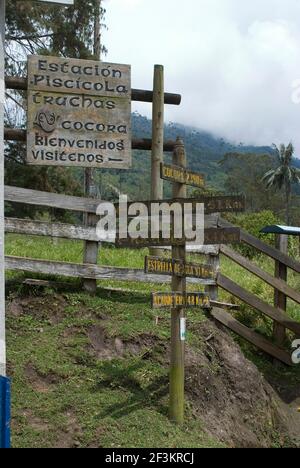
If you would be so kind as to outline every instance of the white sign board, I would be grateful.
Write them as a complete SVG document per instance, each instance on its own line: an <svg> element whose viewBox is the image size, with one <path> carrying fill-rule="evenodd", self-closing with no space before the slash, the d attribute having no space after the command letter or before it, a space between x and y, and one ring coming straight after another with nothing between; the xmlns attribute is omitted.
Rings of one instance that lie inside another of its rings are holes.
<svg viewBox="0 0 300 468"><path fill-rule="evenodd" d="M131 71L130 65L124 65L93 61L43 56L30 56L28 62L28 88L27 163L34 165L92 167L97 168L129 169L131 165Z"/></svg>
<svg viewBox="0 0 300 468"><path fill-rule="evenodd" d="M36 0L39 2L48 3L52 3L64 5L74 5L74 0Z"/></svg>

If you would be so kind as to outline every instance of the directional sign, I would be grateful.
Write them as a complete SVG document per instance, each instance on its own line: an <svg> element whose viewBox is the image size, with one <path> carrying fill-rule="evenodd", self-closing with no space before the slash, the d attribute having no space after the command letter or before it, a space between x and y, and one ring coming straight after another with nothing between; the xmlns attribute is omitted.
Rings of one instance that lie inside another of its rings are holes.
<svg viewBox="0 0 300 468"><path fill-rule="evenodd" d="M161 236L158 238L151 237L151 231L148 238L139 238L135 239L131 238L116 238L116 246L120 248L129 248L136 249L148 247L167 247L172 245L177 246L183 245L187 242L191 241L185 237L180 238L176 238L172 237L169 239L165 239ZM227 244L240 243L241 237L239 228L211 228L204 231L204 245L214 245Z"/></svg>
<svg viewBox="0 0 300 468"><path fill-rule="evenodd" d="M160 257L145 256L145 273L157 274L162 275L174 275L180 277L187 277L203 279L213 279L216 277L216 273L212 267L208 265L196 264L181 261L172 259L158 258Z"/></svg>
<svg viewBox="0 0 300 468"><path fill-rule="evenodd" d="M160 206L167 204L171 205L175 203L182 205L182 208L186 204L190 205L195 213L197 205L204 204L205 214L209 214L227 212L241 212L245 211L245 196L202 196L195 198L178 198L159 200L151 200L131 202L127 205L129 212L132 206L138 204L144 204L150 213L153 205L157 205L159 202ZM118 211L119 206L117 203L115 206Z"/></svg>
<svg viewBox="0 0 300 468"><path fill-rule="evenodd" d="M173 308L210 308L210 297L205 293L179 293L174 292L170 293L152 293L152 309Z"/></svg>
<svg viewBox="0 0 300 468"><path fill-rule="evenodd" d="M85 167L127 169L131 167L131 66L92 61L43 56L30 56L28 60L28 114L27 137L27 162L32 165Z"/></svg>
<svg viewBox="0 0 300 468"><path fill-rule="evenodd" d="M161 163L161 178L168 181L175 182L197 187L199 188L203 188L205 184L204 175L189 171L177 166L172 165L168 165Z"/></svg>

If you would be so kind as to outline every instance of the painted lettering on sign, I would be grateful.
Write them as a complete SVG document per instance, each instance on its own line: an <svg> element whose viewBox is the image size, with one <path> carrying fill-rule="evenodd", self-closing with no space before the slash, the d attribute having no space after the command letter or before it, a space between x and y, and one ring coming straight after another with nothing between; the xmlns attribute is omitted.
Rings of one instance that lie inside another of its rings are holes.
<svg viewBox="0 0 300 468"><path fill-rule="evenodd" d="M204 293L175 293L152 293L152 308L156 309L165 308L210 308L210 298L208 294Z"/></svg>
<svg viewBox="0 0 300 468"><path fill-rule="evenodd" d="M52 165L126 169L131 167L131 83L130 66L110 64L99 62L51 57L31 56L28 62L28 112L27 163L37 165Z"/></svg>
<svg viewBox="0 0 300 468"><path fill-rule="evenodd" d="M191 241L185 237L179 238L172 236L169 238L163 238L162 234L160 233L159 237L151 237L151 233L149 230L149 237L129 238L131 237L123 238L116 237L116 246L120 248L130 248L135 249L147 247L161 247L178 246L183 245L188 242L189 242L191 246ZM212 245L229 244L240 243L240 239L241 237L239 228L212 228L204 230L204 245Z"/></svg>
<svg viewBox="0 0 300 468"><path fill-rule="evenodd" d="M168 181L186 184L192 186L203 188L205 184L204 175L189 171L184 169L177 166L168 165L164 164L161 164L161 178Z"/></svg>
<svg viewBox="0 0 300 468"><path fill-rule="evenodd" d="M182 207L187 206L194 212L196 212L197 205L204 204L204 208L205 214L209 214L227 212L241 212L245 211L246 201L244 196L225 196L221 195L219 196L198 196L195 198L180 198L164 199L159 201L155 200L138 201L130 203L128 203L128 211L131 211L131 205L142 204L146 206L149 212L151 211L151 208L159 203L162 208L166 204L180 204ZM118 211L118 206L116 203L116 208Z"/></svg>
<svg viewBox="0 0 300 468"><path fill-rule="evenodd" d="M162 275L174 275L180 277L187 277L203 279L213 279L216 277L216 273L211 266L207 265L188 263L182 261L171 259L166 259L155 257L146 256L145 261L145 273L157 274Z"/></svg>

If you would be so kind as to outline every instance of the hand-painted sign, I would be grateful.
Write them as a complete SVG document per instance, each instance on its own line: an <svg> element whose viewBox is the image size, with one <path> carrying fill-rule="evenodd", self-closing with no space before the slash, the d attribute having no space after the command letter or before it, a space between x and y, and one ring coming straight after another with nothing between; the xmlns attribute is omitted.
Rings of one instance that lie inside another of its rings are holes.
<svg viewBox="0 0 300 468"><path fill-rule="evenodd" d="M171 165L161 164L161 178L168 181L175 182L197 187L199 188L203 188L205 184L204 175L198 173L192 172L177 166Z"/></svg>
<svg viewBox="0 0 300 468"><path fill-rule="evenodd" d="M149 256L145 256L145 273L157 274L162 275L172 275L180 277L187 277L203 279L213 279L216 277L216 273L212 267L208 265L196 264L185 262L178 260L155 257Z"/></svg>
<svg viewBox="0 0 300 468"><path fill-rule="evenodd" d="M137 249L147 247L167 247L172 245L177 246L183 245L187 242L191 241L185 237L180 238L176 238L172 237L168 239L160 237L151 237L151 232L149 232L149 238L132 238L128 237L124 239L117 237L116 242L116 246L120 248L128 248ZM236 228L212 228L204 230L204 241L203 245L214 245L227 244L240 243L240 229Z"/></svg>
<svg viewBox="0 0 300 468"><path fill-rule="evenodd" d="M30 56L28 62L28 108L27 163L34 165L92 167L103 168L128 169L131 165L131 77L130 66L83 60L41 56Z"/></svg>
<svg viewBox="0 0 300 468"><path fill-rule="evenodd" d="M245 211L245 196L216 196L212 197L208 196L199 196L196 198L178 198L159 200L161 201L153 200L139 201L128 203L128 212L132 211L132 205L142 204L151 212L151 207L159 203L161 207L166 204L170 205L177 203L183 207L184 206L190 205L194 213L198 204L204 204L204 208L205 214L209 214L227 212L241 212ZM117 203L115 206L116 210L120 209Z"/></svg>
<svg viewBox="0 0 300 468"><path fill-rule="evenodd" d="M152 293L152 309L173 308L210 308L210 297L205 293L179 293L174 292L170 293Z"/></svg>

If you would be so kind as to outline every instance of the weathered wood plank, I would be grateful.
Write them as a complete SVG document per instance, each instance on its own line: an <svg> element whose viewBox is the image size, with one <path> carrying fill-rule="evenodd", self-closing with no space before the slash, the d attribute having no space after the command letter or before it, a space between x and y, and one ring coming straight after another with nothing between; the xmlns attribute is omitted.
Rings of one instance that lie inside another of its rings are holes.
<svg viewBox="0 0 300 468"><path fill-rule="evenodd" d="M173 292L169 293L152 293L151 298L151 304L153 309L158 309L167 308L171 309L190 308L210 308L210 299L208 294L202 293L194 293Z"/></svg>
<svg viewBox="0 0 300 468"><path fill-rule="evenodd" d="M208 265L198 264L182 261L184 260L168 259L159 257L149 256L145 256L145 273L157 274L170 276L174 275L180 277L189 277L207 279L215 279L217 272L211 267Z"/></svg>
<svg viewBox="0 0 300 468"><path fill-rule="evenodd" d="M28 86L28 82L27 78L23 78L11 76L5 76L5 85L7 89L23 90L26 91ZM144 90L138 89L131 89L131 97L132 101L145 102L153 102L153 91ZM180 105L181 101L181 95L172 93L164 93L164 103L171 105Z"/></svg>
<svg viewBox="0 0 300 468"><path fill-rule="evenodd" d="M204 175L184 169L174 165L168 165L162 163L160 167L161 179L172 182L181 183L191 186L203 188L205 183Z"/></svg>
<svg viewBox="0 0 300 468"><path fill-rule="evenodd" d="M46 236L58 238L62 238L79 240L83 240L95 242L99 242L96 232L96 229L92 227L78 226L67 224L50 223L37 221L9 218L5 218L5 231L8 233L12 233L29 235Z"/></svg>
<svg viewBox="0 0 300 468"><path fill-rule="evenodd" d="M240 308L241 307L237 304L233 304L224 302L217 301L210 299L210 303L211 307L222 308L229 310L239 310Z"/></svg>
<svg viewBox="0 0 300 468"><path fill-rule="evenodd" d="M225 196L197 196L196 198L172 197L172 199L164 199L159 201L161 208L165 205L176 204L181 205L182 209L185 205L189 204L195 214L197 208L200 204L204 204L204 211L206 215L218 213L223 212L241 212L245 210L245 198L242 196ZM143 204L147 207L149 212L150 212L152 205L157 204L157 200L138 200L140 201L130 202L129 206L137 204Z"/></svg>
<svg viewBox="0 0 300 468"><path fill-rule="evenodd" d="M108 63L96 61L53 56L31 55L28 58L28 90L40 92L48 92L64 94L84 95L89 96L117 98L126 98L131 99L131 66L122 64Z"/></svg>
<svg viewBox="0 0 300 468"><path fill-rule="evenodd" d="M39 206L44 206L86 213L95 213L99 204L104 201L87 198L63 195L53 193L38 191L16 187L5 186L5 201L20 203Z"/></svg>
<svg viewBox="0 0 300 468"><path fill-rule="evenodd" d="M184 236L181 238L176 238L172 237L172 235L170 239L164 239L161 232L159 239L152 237L150 232L148 238L140 238L136 239L130 238L116 238L116 246L119 248L128 248L137 249L146 247L159 246L163 247L171 245L175 246L179 246L185 244L188 240L186 236ZM231 244L240 242L240 230L236 228L209 228L204 230L204 245L216 245L228 243Z"/></svg>
<svg viewBox="0 0 300 468"><path fill-rule="evenodd" d="M34 273L38 273L48 275L55 275L67 277L84 278L97 279L101 280L106 279L110 279L118 281L142 282L162 284L171 282L171 278L156 275L146 274L141 270L137 269L133 269L109 267L105 267L94 265L68 263L66 262L58 262L34 259L9 256L6 256L5 261L5 268L8 270L16 270ZM191 278L187 281L191 284L203 285L214 284L215 280L204 280Z"/></svg>
<svg viewBox="0 0 300 468"><path fill-rule="evenodd" d="M212 254L213 255L218 255L220 247L219 245L210 245L204 246L192 244L187 243L186 248L186 252L189 254L208 255ZM166 246L164 247L157 247L157 249L163 252L169 252L171 249L171 247Z"/></svg>
<svg viewBox="0 0 300 468"><path fill-rule="evenodd" d="M227 246L223 245L221 247L221 253L232 260L239 265L243 267L250 272L267 283L268 284L276 289L299 304L300 304L300 293L295 290L289 286L286 282L280 279L275 278L247 259Z"/></svg>
<svg viewBox="0 0 300 468"><path fill-rule="evenodd" d="M300 263L287 255L283 253L271 246L270 246L259 239L255 237L243 230L241 230L241 241L263 253L272 258L284 264L289 268L293 270L298 273L300 273ZM220 221L220 225L223 227L231 227L235 226L222 218Z"/></svg>
<svg viewBox="0 0 300 468"><path fill-rule="evenodd" d="M222 309L218 308L212 308L211 314L214 318L216 320L254 345L268 354L274 357L289 366L292 366L292 361L290 355L285 351L280 349L263 337L239 322L234 318L227 312Z"/></svg>
<svg viewBox="0 0 300 468"><path fill-rule="evenodd" d="M62 238L79 240L83 240L91 242L100 242L99 238L98 238L95 226L97 221L96 215L89 215L95 218L92 226L84 226L67 224L57 223L50 223L25 219L5 218L5 229L7 233L11 233L28 235L47 236L58 238ZM214 222L214 218L208 217L207 221L209 225ZM91 263L89 260L84 263Z"/></svg>
<svg viewBox="0 0 300 468"><path fill-rule="evenodd" d="M247 291L243 288L229 279L225 276L219 273L217 277L217 282L218 286L242 300L244 302L260 312L266 315L273 320L279 323L295 333L296 335L300 337L300 324L289 317L282 311L280 309L276 309L253 294Z"/></svg>
<svg viewBox="0 0 300 468"><path fill-rule="evenodd" d="M4 139L7 141L17 141L26 143L27 139L27 135L26 130L19 129L5 128L4 131ZM132 139L132 150L140 150L151 151L152 147L152 139ZM172 152L175 145L175 141L168 140L164 142L164 152Z"/></svg>

